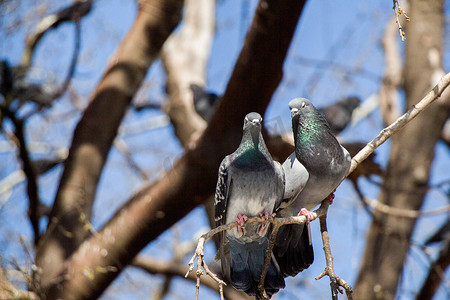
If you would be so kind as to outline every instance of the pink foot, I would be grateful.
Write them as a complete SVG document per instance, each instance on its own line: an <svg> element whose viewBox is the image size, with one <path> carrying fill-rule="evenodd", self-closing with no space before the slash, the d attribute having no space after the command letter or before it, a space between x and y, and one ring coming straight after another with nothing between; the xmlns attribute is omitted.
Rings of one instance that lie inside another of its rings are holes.
<svg viewBox="0 0 450 300"><path fill-rule="evenodd" d="M236 217L236 221L240 224L238 225L244 226L246 221L248 220L248 217L246 215L242 215L240 214Z"/></svg>
<svg viewBox="0 0 450 300"><path fill-rule="evenodd" d="M240 214L236 217L236 221L239 225L237 227L238 234L241 236L245 234L245 229L244 225L248 218L246 215L242 215Z"/></svg>
<svg viewBox="0 0 450 300"><path fill-rule="evenodd" d="M302 216L302 215L306 217L307 221L307 223L310 223L310 221L314 220L315 217L314 217L313 213L306 209L307 208L302 208L298 214L298 216Z"/></svg>
<svg viewBox="0 0 450 300"><path fill-rule="evenodd" d="M325 199L328 199L330 202L330 206L332 204L335 197L334 192L330 193L330 195Z"/></svg>
<svg viewBox="0 0 450 300"><path fill-rule="evenodd" d="M268 224L266 223L261 223L259 226L258 232L259 236L263 236L267 227ZM258 216L260 217L264 217L266 221L267 219L268 221L269 217L274 217L275 215L275 213L270 214L267 212L263 212L265 213L259 213Z"/></svg>

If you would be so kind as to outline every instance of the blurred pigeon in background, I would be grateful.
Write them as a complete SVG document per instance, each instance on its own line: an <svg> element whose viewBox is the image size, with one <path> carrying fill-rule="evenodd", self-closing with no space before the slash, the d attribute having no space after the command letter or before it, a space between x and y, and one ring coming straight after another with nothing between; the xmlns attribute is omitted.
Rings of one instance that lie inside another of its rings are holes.
<svg viewBox="0 0 450 300"><path fill-rule="evenodd" d="M337 135L345 129L350 123L352 119L352 114L354 110L358 107L360 103L360 99L356 97L348 97L344 99L329 106L318 109L324 116L328 123L332 133L335 135Z"/></svg>
<svg viewBox="0 0 450 300"><path fill-rule="evenodd" d="M204 120L208 122L212 116L216 108L218 101L219 97L216 93L206 92L203 88L196 84L191 84L190 87L193 93L193 98L194 106L196 111Z"/></svg>

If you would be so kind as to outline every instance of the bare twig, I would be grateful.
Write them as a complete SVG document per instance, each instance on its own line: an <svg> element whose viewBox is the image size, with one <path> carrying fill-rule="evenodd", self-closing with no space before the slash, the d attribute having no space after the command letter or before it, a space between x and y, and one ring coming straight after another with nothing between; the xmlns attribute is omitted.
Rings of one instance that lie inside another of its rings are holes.
<svg viewBox="0 0 450 300"><path fill-rule="evenodd" d="M127 162L132 169L138 173L141 178L145 180L149 180L149 177L145 172L136 162L133 158L132 155L129 150L127 145L123 139L119 137L117 137L114 141L114 145L123 155L126 158Z"/></svg>
<svg viewBox="0 0 450 300"><path fill-rule="evenodd" d="M338 293L343 293L340 287L344 288L348 299L352 300L352 287L344 280L340 278L335 274L333 266L333 257L331 252L331 248L327 229L326 216L326 211L320 218L320 225L322 236L323 245L323 249L325 254L326 262L326 266L324 271L315 278L317 280L321 279L326 275L330 277L330 282L332 297L333 300L337 300ZM328 207L326 205L326 210Z"/></svg>
<svg viewBox="0 0 450 300"><path fill-rule="evenodd" d="M52 101L62 96L62 94L66 91L69 86L75 70L79 56L81 35L80 20L79 20L81 16L79 15L75 15L77 16L73 16L74 20L75 30L75 46L72 57L71 63L67 74L65 80L62 85L56 93L52 95L52 99L49 100Z"/></svg>
<svg viewBox="0 0 450 300"><path fill-rule="evenodd" d="M415 105L414 105L404 114L392 124L386 128L381 131L379 135L366 145L357 155L353 157L350 169L348 173L349 174L354 171L357 166L363 161L378 147L407 124L407 123L413 119L421 112L432 103L439 98L442 93L450 84L450 73L447 73L430 92Z"/></svg>
<svg viewBox="0 0 450 300"><path fill-rule="evenodd" d="M399 34L400 34L402 41L404 41L406 40L406 36L405 32L404 32L399 20L399 16L402 15L405 17L406 21L410 21L410 19L406 13L406 11L401 8L398 0L393 0L393 8L396 18L396 22L398 25Z"/></svg>
<svg viewBox="0 0 450 300"><path fill-rule="evenodd" d="M264 287L265 280L268 269L271 263L271 259L273 248L275 244L278 232L281 225L275 224L273 224L272 232L270 237L269 246L266 252L266 255L265 260L260 279L258 286L258 289L264 299L269 299L268 295L267 295L265 290Z"/></svg>
<svg viewBox="0 0 450 300"><path fill-rule="evenodd" d="M40 202L39 198L37 180L35 171L32 164L27 146L25 139L24 127L24 123L22 119L17 118L14 112L2 106L0 108L2 113L9 118L14 125L15 129L15 136L17 140L17 145L19 149L19 157L22 162L23 166L23 170L27 180L27 192L29 200L28 216L32 225L33 230L34 234L34 241L36 246L40 238L39 225L39 218L38 209Z"/></svg>
<svg viewBox="0 0 450 300"><path fill-rule="evenodd" d="M48 16L40 21L35 30L31 35L27 37L26 45L24 53L22 57L21 66L23 67L24 71L28 69L31 64L33 54L35 48L46 32L51 29L57 27L62 23L75 20L79 20L83 16L89 13L92 7L92 0L79 0L74 2L71 6L67 7L56 13Z"/></svg>
<svg viewBox="0 0 450 300"><path fill-rule="evenodd" d="M439 208L426 211L403 209L387 205L376 200L371 200L366 197L362 197L361 200L368 206L373 209L385 214L397 217L413 218L417 218L421 216L429 215L433 215L445 213L450 211L450 204Z"/></svg>
<svg viewBox="0 0 450 300"><path fill-rule="evenodd" d="M34 292L26 291L20 289L14 285L9 282L5 277L4 272L1 266L0 267L0 299L31 299L29 300L39 299L39 297Z"/></svg>

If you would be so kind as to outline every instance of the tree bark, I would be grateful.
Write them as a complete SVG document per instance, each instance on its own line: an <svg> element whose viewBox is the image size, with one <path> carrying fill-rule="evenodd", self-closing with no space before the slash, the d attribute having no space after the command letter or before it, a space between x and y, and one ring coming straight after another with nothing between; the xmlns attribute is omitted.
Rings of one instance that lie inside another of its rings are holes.
<svg viewBox="0 0 450 300"><path fill-rule="evenodd" d="M380 196L380 202L395 207L416 210L420 209L426 194L430 171L430 166L433 160L435 143L439 140L442 127L450 112L449 94L445 92L440 99L407 125L400 133L392 138L392 146L386 174ZM368 231L365 251L355 288L355 299L394 299L403 267L404 261L410 246L410 238L417 219L383 216L383 222L372 222ZM426 1L422 0L411 0L409 13L411 20L407 28L406 58L404 68L404 85L407 108L413 105L435 84L431 80L440 67L442 53L443 1L439 0ZM380 214L376 213L379 220Z"/></svg>
<svg viewBox="0 0 450 300"><path fill-rule="evenodd" d="M159 0L140 1L139 11L135 23L115 55L111 59L106 71L92 96L89 104L75 130L72 143L50 217L48 228L37 248L36 263L40 270L34 276L40 287L40 292L43 296L50 285L54 285L66 259L72 254L89 234L88 224L90 219L97 186L104 165L122 119L133 97L138 90L146 74L149 67L157 57L164 42L181 19L182 0L163 1Z"/></svg>
<svg viewBox="0 0 450 300"><path fill-rule="evenodd" d="M283 1L269 0L260 0L252 24L222 100L215 114L201 137L186 152L164 178L144 188L128 201L98 233L85 241L66 263L63 280L59 285L54 284L50 292L51 298L78 299L97 298L125 266L129 264L136 254L151 241L198 205L207 199L213 193L219 164L223 157L233 151L239 143L242 133L242 124L245 114L251 111L263 113L282 77L283 63L301 12L306 1L288 0Z"/></svg>

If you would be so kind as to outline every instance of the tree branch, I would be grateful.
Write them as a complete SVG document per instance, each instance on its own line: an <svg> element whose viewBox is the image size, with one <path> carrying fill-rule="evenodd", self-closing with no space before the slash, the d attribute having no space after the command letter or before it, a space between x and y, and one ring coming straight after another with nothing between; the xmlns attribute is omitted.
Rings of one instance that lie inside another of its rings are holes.
<svg viewBox="0 0 450 300"><path fill-rule="evenodd" d="M184 20L179 32L171 36L164 45L161 54L162 61L167 74L167 85L170 102L166 110L169 117L174 127L175 134L178 138L183 146L187 148L189 140L195 135L197 138L201 132L206 128L206 123L195 111L192 99L192 93L189 87L192 82L204 85L206 81L206 69L213 37L214 29L215 5L214 1L206 0L186 0Z"/></svg>
<svg viewBox="0 0 450 300"><path fill-rule="evenodd" d="M89 233L84 227L85 222L81 220L81 213L89 221L97 185L104 165L122 119L134 95L139 88L149 67L156 58L165 40L181 19L182 0L161 1L157 0L140 1L140 8L135 23L118 50L110 62L104 75L92 96L88 106L76 127L72 143L54 203L47 230L37 250L36 259L39 270L35 277L40 283L43 294L51 286L63 267L64 260L72 254Z"/></svg>
<svg viewBox="0 0 450 300"><path fill-rule="evenodd" d="M443 2L439 0L432 0L424 2L420 0L410 0L410 11L413 22L408 23L408 42L405 46L405 59L403 73L404 78L403 83L407 108L412 107L399 121L398 128L402 126L433 101L436 102L412 121L398 134L392 138L391 143L389 160L378 202L400 209L419 210L423 203L427 192L431 169L431 164L434 158L436 142L439 140L442 127L450 112L450 98L447 93L441 94L448 85L450 80L450 74L445 75L435 87L418 104L416 99L421 99L434 84L435 65L439 65L443 47L442 42L444 18ZM399 287L399 280L404 269L404 262L409 252L410 246L410 241L416 222L416 218L400 218L376 212L383 219L383 223L372 222L367 233L365 249L358 276L355 286L355 298L362 299L375 299L381 297L389 299L394 298ZM440 100L435 101L440 96Z"/></svg>
<svg viewBox="0 0 450 300"><path fill-rule="evenodd" d="M439 98L444 91L450 84L450 73L447 73L433 88L429 93L416 104L412 106L409 110L389 126L381 131L379 135L366 145L352 160L351 166L348 174L352 173L359 164L363 161L378 147L407 124L432 103Z"/></svg>
<svg viewBox="0 0 450 300"><path fill-rule="evenodd" d="M450 264L450 241L446 239L437 259L433 262L429 268L429 271L420 291L415 298L418 300L431 300L435 294L441 282L445 280L445 272Z"/></svg>
<svg viewBox="0 0 450 300"><path fill-rule="evenodd" d="M50 296L81 299L98 297L105 288L143 247L212 194L214 189L218 167L222 158L236 148L242 135L242 121L248 110L263 113L282 77L283 63L305 1L289 0L280 1L264 0L258 5L252 25L221 102L209 125L195 145L187 151L167 174L160 180L144 188L130 199L97 234L84 241L64 265L65 269L58 273L64 280L61 284L52 286ZM91 272L89 277L84 270L106 269L115 272ZM105 256L93 249L104 249ZM89 194L88 200L92 199L92 191L86 189ZM96 182L98 180L90 174L85 174ZM112 106L108 101L107 105L110 110ZM88 155L87 160L93 161ZM112 98L117 98L116 92Z"/></svg>
<svg viewBox="0 0 450 300"><path fill-rule="evenodd" d="M4 272L2 267L0 265L0 299L8 299L12 300L17 299L22 299L37 300L40 298L34 293L29 291L25 291L20 289L14 285L9 282L5 277Z"/></svg>
<svg viewBox="0 0 450 300"><path fill-rule="evenodd" d="M322 235L323 249L325 254L326 262L326 266L324 271L314 279L318 280L327 275L330 279L330 283L332 298L334 300L338 300L338 293L343 293L340 287L343 287L349 300L352 300L352 287L344 280L336 276L333 265L333 260L327 227L326 219L327 215L327 209L324 213L320 218L320 227ZM326 209L329 208L327 204Z"/></svg>
<svg viewBox="0 0 450 300"><path fill-rule="evenodd" d="M22 56L21 66L25 72L30 67L35 48L46 32L53 28L56 28L60 25L66 22L79 20L82 17L88 14L91 10L93 1L91 0L76 0L72 5L42 19L36 27L34 32L26 38L26 43L25 50Z"/></svg>
<svg viewBox="0 0 450 300"><path fill-rule="evenodd" d="M11 120L15 128L15 136L17 139L17 146L19 149L19 157L22 162L23 171L27 180L27 193L29 201L28 215L33 229L35 246L37 244L40 238L39 225L39 219L40 215L38 211L40 204L37 181L37 177L30 157L25 138L24 125L24 121L16 117L14 112L11 111L7 108L0 106L0 111Z"/></svg>
<svg viewBox="0 0 450 300"><path fill-rule="evenodd" d="M137 255L130 264L133 266L138 267L142 269L151 274L162 274L170 276L177 276L181 277L186 278L191 281L196 282L197 278L195 274L191 273L186 277L185 276L188 270L187 266L181 263L166 261L161 261L161 259L156 259L148 257L141 255ZM251 299L244 294L239 292L231 287L225 286L223 290L224 296L228 299ZM216 281L209 277L207 277L202 280L201 284L215 291L218 291L218 287Z"/></svg>

